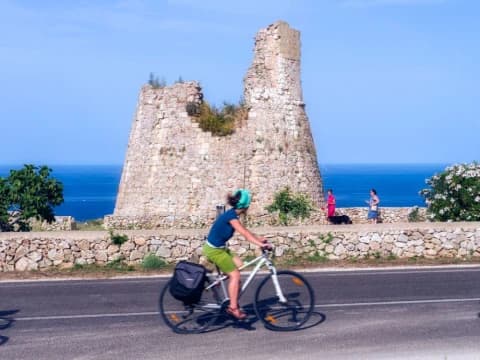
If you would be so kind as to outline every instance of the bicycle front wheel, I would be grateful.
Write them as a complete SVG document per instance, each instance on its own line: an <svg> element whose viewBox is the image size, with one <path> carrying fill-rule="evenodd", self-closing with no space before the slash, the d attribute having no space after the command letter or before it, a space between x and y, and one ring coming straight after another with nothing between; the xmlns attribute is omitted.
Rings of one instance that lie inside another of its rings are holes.
<svg viewBox="0 0 480 360"><path fill-rule="evenodd" d="M262 281L258 287L255 294L254 307L256 315L264 324L269 329L277 331L288 331L295 330L299 328L309 320L314 308L314 293L311 286L303 276L293 271L285 270L277 272L278 283L282 293L286 301L281 301L277 293L273 280L273 275L271 274Z"/></svg>
<svg viewBox="0 0 480 360"><path fill-rule="evenodd" d="M199 333L205 331L208 327L214 323L221 314L221 301L217 289L214 287L208 290L204 290L200 302L193 304L185 304L172 296L169 290L170 282L168 282L161 291L159 302L160 313L162 318L166 325L170 327L174 332L182 334L195 333Z"/></svg>

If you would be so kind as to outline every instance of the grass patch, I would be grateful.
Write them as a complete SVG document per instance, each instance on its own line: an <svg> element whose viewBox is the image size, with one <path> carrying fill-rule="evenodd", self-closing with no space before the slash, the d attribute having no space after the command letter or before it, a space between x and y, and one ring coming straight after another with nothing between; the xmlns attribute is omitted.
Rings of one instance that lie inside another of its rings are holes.
<svg viewBox="0 0 480 360"><path fill-rule="evenodd" d="M152 253L145 256L141 264L141 267L145 270L152 270L166 268L167 264L164 260Z"/></svg>
<svg viewBox="0 0 480 360"><path fill-rule="evenodd" d="M77 222L76 225L76 229L82 231L92 231L105 230L104 226L103 225L103 219L99 218L101 219L96 219L90 220L83 222Z"/></svg>
<svg viewBox="0 0 480 360"><path fill-rule="evenodd" d="M321 254L317 251L314 254L307 257L307 261L313 263L322 263L328 261L328 259L325 255Z"/></svg>
<svg viewBox="0 0 480 360"><path fill-rule="evenodd" d="M328 245L329 244L331 243L333 239L333 236L329 231L326 235L322 234L319 235L319 240Z"/></svg>
<svg viewBox="0 0 480 360"><path fill-rule="evenodd" d="M126 271L133 271L135 270L135 266L127 264L125 261L124 257L120 257L110 262L105 265L105 268L111 270L123 272Z"/></svg>

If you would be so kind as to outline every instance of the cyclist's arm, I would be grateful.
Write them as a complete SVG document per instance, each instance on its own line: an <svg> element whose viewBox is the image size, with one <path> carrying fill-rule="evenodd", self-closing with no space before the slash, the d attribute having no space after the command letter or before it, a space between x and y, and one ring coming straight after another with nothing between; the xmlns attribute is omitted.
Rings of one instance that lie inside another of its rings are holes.
<svg viewBox="0 0 480 360"><path fill-rule="evenodd" d="M235 219L234 219L230 221L230 223L234 229L247 239L249 241L261 247L263 247L265 243L265 239L263 238L258 237L253 234L241 224L239 220Z"/></svg>

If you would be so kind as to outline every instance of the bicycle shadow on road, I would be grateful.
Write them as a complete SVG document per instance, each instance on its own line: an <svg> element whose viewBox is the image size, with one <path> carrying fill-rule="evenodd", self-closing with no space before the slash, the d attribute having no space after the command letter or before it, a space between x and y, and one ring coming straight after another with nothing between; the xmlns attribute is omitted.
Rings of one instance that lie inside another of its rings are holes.
<svg viewBox="0 0 480 360"><path fill-rule="evenodd" d="M5 330L11 327L15 320L9 317L14 314L15 314L20 310L7 310L3 311L0 311L0 330ZM0 346L4 345L9 339L8 337L1 335L0 336Z"/></svg>
<svg viewBox="0 0 480 360"><path fill-rule="evenodd" d="M254 309L253 304L249 304L242 307L242 309L246 312L247 316L247 320L238 320L229 315L225 313L221 315L213 325L208 329L201 333L207 333L224 329L229 327L242 329L252 331L258 329L254 326L257 322L262 326L264 325L257 316ZM313 311L308 321L304 324L298 328L293 330L282 330L285 331L289 331L289 332L305 330L316 326L320 324L326 320L326 315L319 312Z"/></svg>

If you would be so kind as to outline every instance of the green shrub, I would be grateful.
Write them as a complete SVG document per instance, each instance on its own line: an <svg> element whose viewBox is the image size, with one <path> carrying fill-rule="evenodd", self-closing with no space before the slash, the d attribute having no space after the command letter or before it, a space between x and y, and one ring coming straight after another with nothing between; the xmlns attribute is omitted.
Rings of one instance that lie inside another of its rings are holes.
<svg viewBox="0 0 480 360"><path fill-rule="evenodd" d="M143 260L142 263L142 268L148 270L164 268L167 265L165 261L159 257L152 253L146 255Z"/></svg>
<svg viewBox="0 0 480 360"><path fill-rule="evenodd" d="M408 221L411 222L418 222L423 220L421 216L420 215L418 206L415 206L409 210L408 215Z"/></svg>
<svg viewBox="0 0 480 360"><path fill-rule="evenodd" d="M460 164L447 167L442 173L433 176L425 181L430 187L419 192L426 200L428 216L431 220L442 221L480 221L480 164L474 162L470 164Z"/></svg>
<svg viewBox="0 0 480 360"><path fill-rule="evenodd" d="M114 233L113 230L109 230L110 238L113 244L121 246L119 245L121 245L127 241L128 241L128 236L124 234L123 235Z"/></svg>
<svg viewBox="0 0 480 360"><path fill-rule="evenodd" d="M237 105L224 102L223 107L220 109L209 105L205 100L199 105L193 102L186 103L186 110L189 116L196 117L201 129L212 133L212 135L219 136L225 136L230 135L235 131L235 127L247 118L248 112L242 102Z"/></svg>
<svg viewBox="0 0 480 360"><path fill-rule="evenodd" d="M213 135L222 136L226 136L232 134L234 131L234 119L231 117L226 115L223 111L211 106L206 102L203 102L200 107L200 111L199 124L201 128L205 131L210 131Z"/></svg>
<svg viewBox="0 0 480 360"><path fill-rule="evenodd" d="M38 166L27 164L21 169L17 170L10 170L9 176L5 178L0 178L0 231L30 231L31 227L31 218L40 221L46 220L49 224L55 221L54 208L64 202L63 193L63 184L54 178L50 176L52 170L46 166Z"/></svg>
<svg viewBox="0 0 480 360"><path fill-rule="evenodd" d="M292 193L288 186L274 195L273 203L267 206L265 209L271 213L278 212L279 222L284 225L288 225L289 219L292 217L296 219L303 219L309 217L313 207L310 201L306 195L299 193Z"/></svg>

